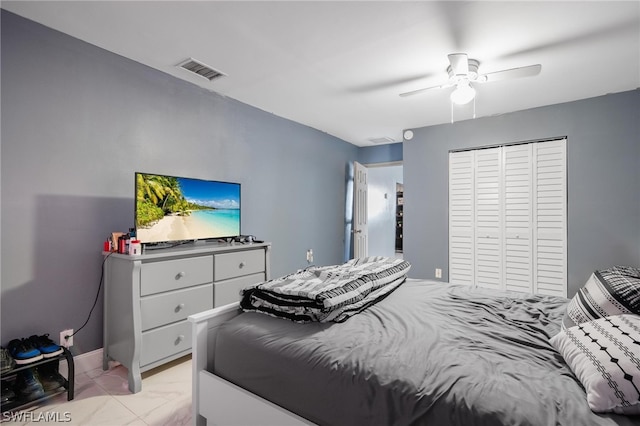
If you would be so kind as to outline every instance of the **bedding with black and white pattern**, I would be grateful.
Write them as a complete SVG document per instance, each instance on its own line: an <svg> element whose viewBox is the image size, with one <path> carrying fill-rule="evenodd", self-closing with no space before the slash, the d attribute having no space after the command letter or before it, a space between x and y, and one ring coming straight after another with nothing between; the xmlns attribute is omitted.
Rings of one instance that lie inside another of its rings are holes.
<svg viewBox="0 0 640 426"><path fill-rule="evenodd" d="M354 259L344 264L319 267L312 267L269 281L248 286L241 291L241 308L246 311L255 311L297 322L342 322L386 296L404 281L411 266L407 261L379 256Z"/></svg>
<svg viewBox="0 0 640 426"><path fill-rule="evenodd" d="M596 319L561 331L550 339L550 343L557 349L584 387L587 394L587 401L592 411L601 413L612 412L620 414L640 414L640 315L624 314Z"/></svg>
<svg viewBox="0 0 640 426"><path fill-rule="evenodd" d="M640 269L626 266L615 266L608 269L595 271L590 277L584 286L580 289L569 303L562 323L564 329L595 319L613 315L632 314L640 315Z"/></svg>

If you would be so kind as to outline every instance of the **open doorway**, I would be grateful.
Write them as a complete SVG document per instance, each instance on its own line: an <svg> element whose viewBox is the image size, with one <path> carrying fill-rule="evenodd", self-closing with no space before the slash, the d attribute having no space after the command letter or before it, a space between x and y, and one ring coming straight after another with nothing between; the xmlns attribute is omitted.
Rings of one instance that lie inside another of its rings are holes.
<svg viewBox="0 0 640 426"><path fill-rule="evenodd" d="M373 256L402 257L402 221L403 215L402 208L404 204L403 189L403 166L401 162L379 164L368 164L368 187L367 191L368 205L367 219L368 225L368 255Z"/></svg>

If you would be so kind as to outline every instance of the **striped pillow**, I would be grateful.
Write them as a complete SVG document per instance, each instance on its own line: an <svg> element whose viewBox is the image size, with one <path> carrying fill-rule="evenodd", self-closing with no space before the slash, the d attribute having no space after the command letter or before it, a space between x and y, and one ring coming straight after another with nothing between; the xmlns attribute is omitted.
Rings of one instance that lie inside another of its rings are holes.
<svg viewBox="0 0 640 426"><path fill-rule="evenodd" d="M585 388L588 404L592 411L599 413L612 412L629 415L640 414L640 316L627 314L596 319L561 331L549 341L563 357L565 361Z"/></svg>
<svg viewBox="0 0 640 426"><path fill-rule="evenodd" d="M609 269L597 271L592 274L586 283L576 294L568 304L562 325L564 329L595 319L613 315L627 314L631 313L640 315L640 269L630 267L616 266Z"/></svg>

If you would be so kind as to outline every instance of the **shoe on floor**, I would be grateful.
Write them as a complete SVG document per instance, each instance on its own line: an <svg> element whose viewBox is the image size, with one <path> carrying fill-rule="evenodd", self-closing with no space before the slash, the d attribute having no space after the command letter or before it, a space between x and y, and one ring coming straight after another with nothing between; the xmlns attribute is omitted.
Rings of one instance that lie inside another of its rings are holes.
<svg viewBox="0 0 640 426"><path fill-rule="evenodd" d="M15 361L11 356L6 348L0 346L0 373L4 374L5 373L13 369L15 365Z"/></svg>
<svg viewBox="0 0 640 426"><path fill-rule="evenodd" d="M64 387L66 381L64 377L58 373L54 372L46 375L39 375L39 380L43 387L44 391L51 391L59 388Z"/></svg>
<svg viewBox="0 0 640 426"><path fill-rule="evenodd" d="M45 395L44 389L38 378L37 372L32 368L27 369L17 373L15 390L20 394L22 399L29 400L40 398Z"/></svg>
<svg viewBox="0 0 640 426"><path fill-rule="evenodd" d="M62 347L58 345L49 338L49 334L45 334L40 336L33 335L28 339L35 348L40 351L45 358L53 357L63 353Z"/></svg>
<svg viewBox="0 0 640 426"><path fill-rule="evenodd" d="M8 381L3 380L1 383L1 388L0 399L2 404L14 401L16 399L16 395L11 385Z"/></svg>
<svg viewBox="0 0 640 426"><path fill-rule="evenodd" d="M66 380L58 371L58 363L49 362L49 363L41 365L37 367L38 376L39 380L43 387L45 391L51 391L65 386Z"/></svg>
<svg viewBox="0 0 640 426"><path fill-rule="evenodd" d="M18 365L26 364L37 361L43 359L43 354L37 349L33 345L28 339L14 339L9 342L7 348L10 355Z"/></svg>

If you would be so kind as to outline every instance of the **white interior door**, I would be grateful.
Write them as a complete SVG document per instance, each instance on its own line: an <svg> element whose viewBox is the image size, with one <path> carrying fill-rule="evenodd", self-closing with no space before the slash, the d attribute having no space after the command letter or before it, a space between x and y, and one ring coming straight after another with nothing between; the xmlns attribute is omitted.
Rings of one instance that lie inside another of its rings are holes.
<svg viewBox="0 0 640 426"><path fill-rule="evenodd" d="M451 282L469 284L474 286L561 296L567 297L567 224L566 139L449 153L449 276Z"/></svg>
<svg viewBox="0 0 640 426"><path fill-rule="evenodd" d="M540 294L555 295L566 297L567 293L567 225L566 221L567 203L566 170L566 139L536 143L534 149L535 165L534 169L535 181L535 202L534 219L536 235L534 242L534 254L535 292Z"/></svg>
<svg viewBox="0 0 640 426"><path fill-rule="evenodd" d="M504 187L504 219L503 223L504 227L504 289L524 292L531 292L533 279L533 251L532 247L533 207L533 172L532 151L535 144L523 144L503 147Z"/></svg>
<svg viewBox="0 0 640 426"><path fill-rule="evenodd" d="M474 285L475 281L474 254L474 219L475 215L474 192L474 151L469 151L449 153L449 282L459 284Z"/></svg>
<svg viewBox="0 0 640 426"><path fill-rule="evenodd" d="M368 197L367 199L368 185L367 168L358 162L354 162L354 206L353 213L354 217L353 221L354 245L354 258L363 257L368 256L368 228L367 224L368 210Z"/></svg>
<svg viewBox="0 0 640 426"><path fill-rule="evenodd" d="M479 287L500 289L503 283L502 270L502 215L501 211L502 205L502 176L501 147L476 150L475 155L474 197L475 211L475 284Z"/></svg>

